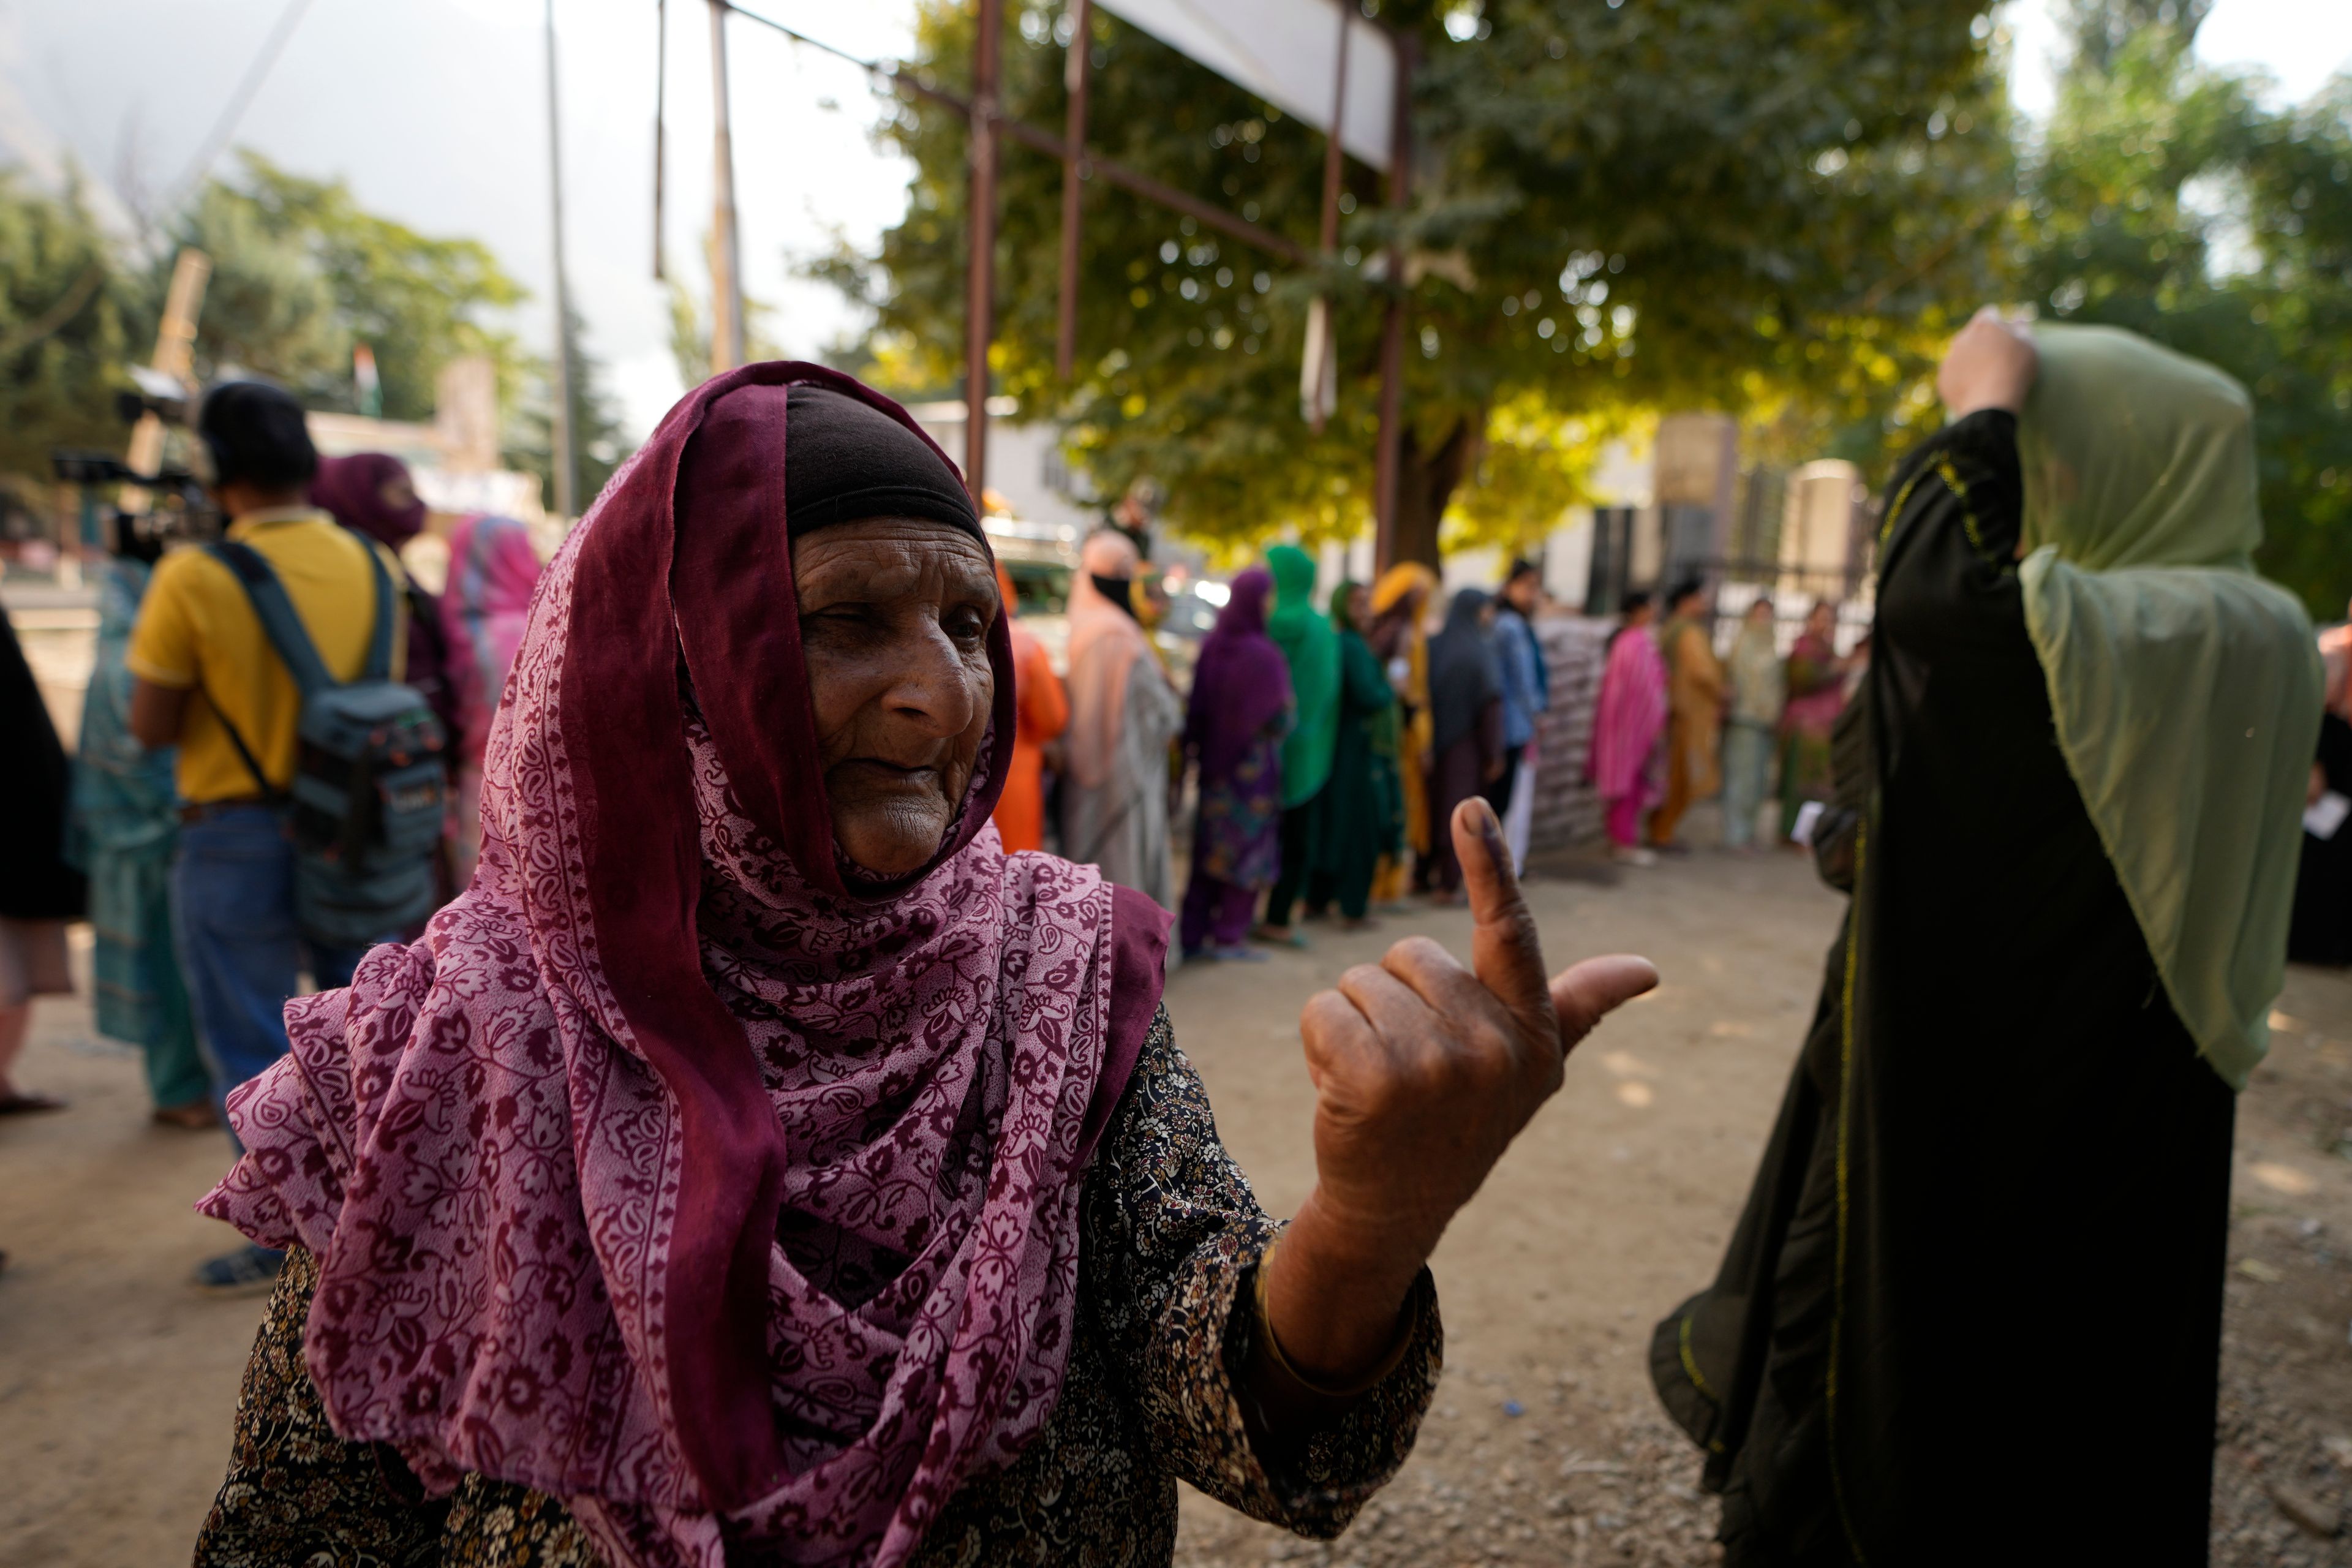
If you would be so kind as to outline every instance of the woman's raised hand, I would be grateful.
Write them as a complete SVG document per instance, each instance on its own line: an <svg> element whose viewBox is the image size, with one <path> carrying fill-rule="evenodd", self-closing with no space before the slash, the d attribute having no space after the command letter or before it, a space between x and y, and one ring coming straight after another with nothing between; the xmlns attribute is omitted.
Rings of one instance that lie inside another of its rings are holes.
<svg viewBox="0 0 2352 1568"><path fill-rule="evenodd" d="M1344 1381L1390 1348L1405 1293L1453 1216L1473 1195L1511 1141L1561 1083L1564 1056L1612 1008L1655 985L1658 973L1647 960L1623 955L1591 959L1548 979L1537 931L1514 875L1498 818L1482 798L1460 805L1451 825L1475 922L1468 969L1426 936L1397 942L1379 965L1358 965L1309 1001L1301 1016L1307 1060L1318 1094L1314 1135L1318 1181L1276 1252L1266 1284L1272 1327L1286 1355L1308 1375Z"/></svg>
<svg viewBox="0 0 2352 1568"><path fill-rule="evenodd" d="M1939 396L1954 421L1982 410L1996 408L2020 412L2038 374L2038 352L2025 325L2004 319L1997 308L1989 305L1980 309L1951 342L1938 370L1937 384Z"/></svg>

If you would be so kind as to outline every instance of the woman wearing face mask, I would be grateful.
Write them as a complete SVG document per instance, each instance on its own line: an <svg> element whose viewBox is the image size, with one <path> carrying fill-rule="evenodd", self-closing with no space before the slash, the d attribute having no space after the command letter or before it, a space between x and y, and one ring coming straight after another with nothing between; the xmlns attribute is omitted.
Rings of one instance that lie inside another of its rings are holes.
<svg viewBox="0 0 2352 1568"><path fill-rule="evenodd" d="M1651 1368L1669 1409L1706 1449L1728 1563L2204 1563L2207 1554L2235 1096L2266 1047L2268 1010L2280 986L2321 675L2300 605L2251 568L2261 533L2249 398L2224 374L2114 328L2011 326L1988 312L1957 337L1937 378L1951 419L1897 471L1885 511L1871 658L1862 683L1852 903L1771 1145L1717 1282L1658 1326Z"/></svg>
<svg viewBox="0 0 2352 1568"><path fill-rule="evenodd" d="M310 486L310 500L342 526L384 545L395 555L426 526L427 508L416 492L407 467L399 458L385 453L363 453L321 460ZM451 652L437 598L405 578L402 584L408 600L408 644L403 680L425 698L444 725L452 755L462 753L463 700L451 672Z"/></svg>
<svg viewBox="0 0 2352 1568"><path fill-rule="evenodd" d="M1184 710L1137 617L1132 592L1140 555L1126 534L1106 529L1087 540L1069 598L1067 771L1061 784L1061 849L1072 859L1097 866L1108 879L1139 891L1165 909L1174 901L1169 818L1170 747L1184 729Z"/></svg>
<svg viewBox="0 0 2352 1568"><path fill-rule="evenodd" d="M377 947L349 988L292 1005L292 1053L231 1103L249 1153L204 1206L289 1254L242 1392L232 1469L194 1553L198 1564L402 1563L1169 1563L1179 1479L1304 1534L1331 1536L1402 1460L1437 1375L1439 1321L1424 1263L1444 1226L1561 1075L1560 1053L1655 973L1639 959L1594 960L1549 983L1491 814L1467 808L1452 825L1476 897L1475 969L1410 942L1310 1002L1301 1027L1318 1087L1316 1189L1286 1228L1265 1217L1217 1140L1206 1100L1159 1003L1165 914L1088 865L1003 849L990 816L1013 745L1012 651L987 544L952 466L894 404L822 367L767 363L714 378L674 409L549 566L488 748L481 872L419 945Z"/></svg>

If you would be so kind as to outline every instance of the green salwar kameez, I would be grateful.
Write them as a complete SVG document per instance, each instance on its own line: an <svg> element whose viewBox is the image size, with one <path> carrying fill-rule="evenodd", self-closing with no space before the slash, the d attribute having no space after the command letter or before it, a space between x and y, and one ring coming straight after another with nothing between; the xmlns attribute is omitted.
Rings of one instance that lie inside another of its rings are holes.
<svg viewBox="0 0 2352 1568"><path fill-rule="evenodd" d="M1396 855L1402 846L1402 791L1397 763L1400 720L1394 694L1379 659L1359 630L1341 622L1339 715L1329 779L1317 801L1309 829L1308 908L1318 910L1336 901L1343 917L1360 921L1367 914L1373 880L1382 858Z"/></svg>

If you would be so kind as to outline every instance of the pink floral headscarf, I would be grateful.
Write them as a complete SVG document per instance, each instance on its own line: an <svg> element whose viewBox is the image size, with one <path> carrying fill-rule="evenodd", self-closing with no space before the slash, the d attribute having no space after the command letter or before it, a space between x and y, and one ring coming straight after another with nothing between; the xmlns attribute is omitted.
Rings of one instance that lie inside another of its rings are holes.
<svg viewBox="0 0 2352 1568"><path fill-rule="evenodd" d="M449 653L448 670L459 713L462 760L478 765L486 752L489 724L525 630L528 608L542 568L523 523L511 518L478 514L462 519L448 539L449 567L439 607Z"/></svg>
<svg viewBox="0 0 2352 1568"><path fill-rule="evenodd" d="M1080 1185L1156 1005L1166 917L1085 866L1003 850L989 819L1013 733L1012 666L1002 617L990 638L998 687L991 746L937 858L901 883L845 885L824 798L782 506L787 385L816 382L912 421L851 379L815 366L771 363L718 377L684 400L609 487L545 574L488 746L481 872L415 946L377 947L348 988L289 1004L289 1055L230 1099L247 1155L201 1207L265 1245L304 1244L321 1264L304 1340L307 1365L340 1436L393 1443L436 1493L471 1471L559 1495L616 1564L722 1568L730 1551L809 1563L903 1563L963 1481L1011 1461L1054 1410L1074 1329Z"/></svg>

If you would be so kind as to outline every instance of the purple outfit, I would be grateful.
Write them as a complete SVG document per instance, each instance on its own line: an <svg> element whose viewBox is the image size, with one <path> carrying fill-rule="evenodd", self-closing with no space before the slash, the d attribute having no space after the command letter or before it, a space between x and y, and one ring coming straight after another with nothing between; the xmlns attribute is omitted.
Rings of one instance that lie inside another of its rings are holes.
<svg viewBox="0 0 2352 1568"><path fill-rule="evenodd" d="M1258 893L1274 882L1280 869L1281 744L1289 728L1292 695L1287 663L1265 629L1273 581L1265 569L1252 567L1233 579L1230 599L1202 646L1188 707L1184 742L1199 767L1199 797L1192 871L1182 909L1181 942L1188 953L1207 945L1228 947L1245 942Z"/></svg>

